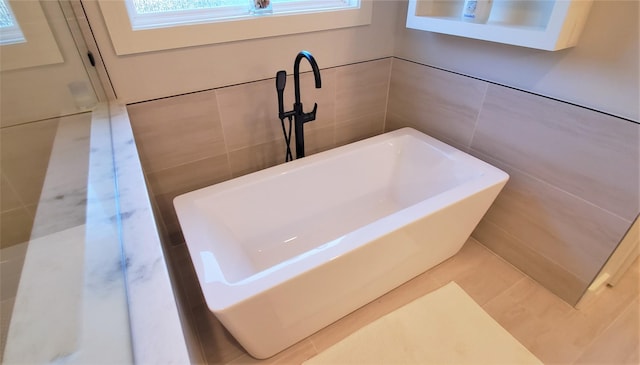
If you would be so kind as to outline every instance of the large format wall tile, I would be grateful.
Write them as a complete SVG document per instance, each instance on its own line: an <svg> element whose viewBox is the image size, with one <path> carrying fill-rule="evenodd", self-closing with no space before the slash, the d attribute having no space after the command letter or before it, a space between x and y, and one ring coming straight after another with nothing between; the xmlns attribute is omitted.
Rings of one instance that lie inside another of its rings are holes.
<svg viewBox="0 0 640 365"><path fill-rule="evenodd" d="M346 122L336 124L335 132L336 146L340 146L370 137L383 133L384 129L385 118L384 114L368 114L360 117L352 119Z"/></svg>
<svg viewBox="0 0 640 365"><path fill-rule="evenodd" d="M275 78L130 105L128 111L145 173L164 227L172 243L180 243L182 239L172 200L177 195L232 178L273 166L284 162L286 148L279 118ZM322 88L315 89L313 73L304 71L300 76L301 98L305 112L311 112L314 103L318 103L317 119L304 125L306 155L330 149L336 146L378 134L383 131L391 58L380 60L321 70ZM284 95L284 111L292 110L294 102L294 78L289 74ZM291 149L295 158L295 136L292 136ZM346 120L337 123L336 115Z"/></svg>
<svg viewBox="0 0 640 365"><path fill-rule="evenodd" d="M215 156L226 153L225 145L218 113L217 104L214 91L207 91L151 101L127 106L128 111L140 156L142 164L146 172L152 172L178 166L187 163Z"/></svg>
<svg viewBox="0 0 640 365"><path fill-rule="evenodd" d="M576 304L590 282L583 282L560 264L532 249L526 244L504 230L499 226L483 219L473 233L473 237L497 254L565 301L571 304Z"/></svg>
<svg viewBox="0 0 640 365"><path fill-rule="evenodd" d="M22 206L22 203L14 189L11 186L11 185L0 170L0 212L2 212L18 208Z"/></svg>
<svg viewBox="0 0 640 365"><path fill-rule="evenodd" d="M336 120L335 137L336 147L379 134L384 131L384 127L392 59L383 59L375 61L360 63L342 67L336 70Z"/></svg>
<svg viewBox="0 0 640 365"><path fill-rule="evenodd" d="M391 59L380 60L350 65L336 69L336 119L337 123L342 123L354 119L356 119L368 114L376 114L385 113L387 102L388 87L391 69Z"/></svg>
<svg viewBox="0 0 640 365"><path fill-rule="evenodd" d="M445 142L451 142L457 147L469 147L477 118L487 87L486 82L398 59L394 59L390 84L386 131L406 126L411 126Z"/></svg>
<svg viewBox="0 0 640 365"><path fill-rule="evenodd" d="M222 88L215 91L219 104L220 116L224 130L226 146L228 151L232 151L283 138L278 118L278 105L274 79L269 79L245 84Z"/></svg>
<svg viewBox="0 0 640 365"><path fill-rule="evenodd" d="M228 152L249 148L276 141L281 145L285 146L284 138L281 123L278 117L278 101L274 78L250 83L223 88L216 90ZM317 116L315 120L305 124L305 136L318 129L334 127L335 117L335 69L321 70L322 88L316 89L312 72L302 73L300 78L301 98L304 113L312 112L314 103L318 104ZM288 76L283 99L284 111L293 110L295 85L293 76ZM308 150L320 150L333 147L334 141L322 141L320 145L309 144ZM295 150L292 136L292 150L295 157ZM234 168L234 171L245 170L241 168ZM285 125L288 130L288 120ZM270 165L258 164L267 167Z"/></svg>
<svg viewBox="0 0 640 365"><path fill-rule="evenodd" d="M171 168L147 173L147 180L153 187L153 194L162 194L195 190L215 183L231 178L227 155L225 154L195 161Z"/></svg>
<svg viewBox="0 0 640 365"><path fill-rule="evenodd" d="M147 179L157 207L161 216L163 224L173 244L178 244L183 242L180 228L173 205L173 199L179 195L224 181L231 177L227 154L205 159L192 162L175 167L145 174Z"/></svg>
<svg viewBox="0 0 640 365"><path fill-rule="evenodd" d="M639 139L640 125L583 108L500 86L490 85L473 140L472 148L534 176L631 221L639 211Z"/></svg>
<svg viewBox="0 0 640 365"><path fill-rule="evenodd" d="M39 203L43 186L48 169L51 152L60 119L55 118L47 120L8 127L0 128L0 247L4 248L18 244L29 240L34 222L35 212L34 206Z"/></svg>
<svg viewBox="0 0 640 365"><path fill-rule="evenodd" d="M229 158L232 176L237 177L280 164L285 162L286 148L284 140L276 140L255 145L229 152ZM292 143L291 150L295 159L295 149Z"/></svg>
<svg viewBox="0 0 640 365"><path fill-rule="evenodd" d="M179 243L181 236L172 201L175 196L228 179L231 175L224 138L218 112L217 102L213 90L135 104L127 107L144 171L164 226L172 242Z"/></svg>
<svg viewBox="0 0 640 365"><path fill-rule="evenodd" d="M6 248L29 240L34 220L34 215L30 213L27 209L21 208L11 210L0 213L0 248Z"/></svg>
<svg viewBox="0 0 640 365"><path fill-rule="evenodd" d="M629 222L586 201L495 160L475 154L511 175L509 181L483 219L497 225L531 249L560 264L583 283L590 282L615 248L629 226Z"/></svg>
<svg viewBox="0 0 640 365"><path fill-rule="evenodd" d="M587 109L394 58L385 130L411 126L479 157L509 173L511 178L473 234L474 237L569 303L575 304L613 251L639 210L639 124Z"/></svg>
<svg viewBox="0 0 640 365"><path fill-rule="evenodd" d="M48 167L51 151L58 127L59 118L3 128L0 131L0 167L5 178L12 187L17 196L24 205L37 204L40 199L40 195Z"/></svg>

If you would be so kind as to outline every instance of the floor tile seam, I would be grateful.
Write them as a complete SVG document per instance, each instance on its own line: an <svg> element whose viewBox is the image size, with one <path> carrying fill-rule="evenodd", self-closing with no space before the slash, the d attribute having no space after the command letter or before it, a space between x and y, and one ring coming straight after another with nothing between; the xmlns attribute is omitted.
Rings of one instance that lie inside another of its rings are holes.
<svg viewBox="0 0 640 365"><path fill-rule="evenodd" d="M532 283L536 288L544 291L549 296L553 297L556 301L552 304L557 307L556 304L561 303L562 307L558 316L558 320L553 323L552 329L555 329L563 325L564 321L568 320L578 312L576 308L572 306L555 294L550 291L535 280L527 276L525 276L502 293L494 298L492 299L497 299L498 297L517 285L519 285L522 280ZM539 306L533 306L529 305L530 301L527 299L531 296L527 295L523 298L517 298L516 305L518 305L524 309L529 313L532 308L536 308ZM531 315L537 319L543 318L547 315L543 314L531 313ZM549 306L547 305L543 305L542 308Z"/></svg>
<svg viewBox="0 0 640 365"><path fill-rule="evenodd" d="M314 351L313 355L312 355L307 359L305 361L314 357L320 354L322 352L320 351L319 351L315 343L312 338L314 336L312 335L304 339L310 343Z"/></svg>
<svg viewBox="0 0 640 365"><path fill-rule="evenodd" d="M545 252L537 247L531 246L528 241L525 241L506 228L500 225L496 221L485 216L483 219L487 222L499 229L523 245L527 247L527 249L535 253L560 270L561 270L575 279L588 286L595 277L591 278L591 279L584 277L586 275L575 272L578 271L558 261L556 257ZM556 235L550 233L550 236L556 238ZM524 275L528 276L536 281L535 279L523 272ZM574 259L576 258L573 256L566 256ZM586 289L581 296L584 296ZM599 270L595 274L597 277Z"/></svg>
<svg viewBox="0 0 640 365"><path fill-rule="evenodd" d="M524 272L507 260L493 251L489 248L473 237L470 238L472 239L480 245L492 255L492 256L496 258L503 263L509 266L515 271L516 271L521 274L524 278L528 278L535 282L537 286L538 285L541 286L537 281Z"/></svg>
<svg viewBox="0 0 640 365"><path fill-rule="evenodd" d="M485 310L489 315L490 313L485 309L489 306L495 301L497 300L508 292L513 288L518 285L522 282L529 280L533 282L536 286L540 286L539 284L532 279L526 275L523 275L523 277L519 279L497 294L490 299L486 301L485 302L484 304L480 305L484 311ZM494 320L496 320L497 321L498 320L494 318Z"/></svg>
<svg viewBox="0 0 640 365"><path fill-rule="evenodd" d="M438 269L439 265L436 265L435 270L431 273L430 277L438 283L438 285L443 286L448 284L451 282L455 282L460 285L463 285L459 282L466 278L475 274L474 269L483 267L483 265L488 258L489 257L485 257L480 259L480 261L476 263L469 268L466 268L459 272L455 272L451 275L443 275L439 271L444 269ZM452 266L460 266L455 263L453 263ZM446 261L442 263L444 265Z"/></svg>
<svg viewBox="0 0 640 365"><path fill-rule="evenodd" d="M629 308L637 304L634 303L638 297L637 295L635 300L634 298L618 312L607 324L607 325L602 328L582 349L579 354L576 358L573 363L575 364L577 360L579 360L586 351L590 349L592 345L604 335L622 316L629 310L634 310Z"/></svg>
<svg viewBox="0 0 640 365"><path fill-rule="evenodd" d="M540 286L539 284L527 276L525 276L520 279L504 290L480 306L496 323L506 331L523 346L535 356L538 358L543 357L538 352L534 346L535 342L525 341L525 338L520 338L506 326L501 323L497 318L495 318L491 312L487 310L488 306L502 296L514 287L524 281L528 280L533 282L536 286Z"/></svg>

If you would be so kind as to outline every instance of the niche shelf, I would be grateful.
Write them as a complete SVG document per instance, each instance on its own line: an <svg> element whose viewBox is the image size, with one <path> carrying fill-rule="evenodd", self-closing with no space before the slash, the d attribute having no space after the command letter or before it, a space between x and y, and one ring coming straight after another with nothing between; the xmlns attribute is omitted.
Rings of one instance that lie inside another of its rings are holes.
<svg viewBox="0 0 640 365"><path fill-rule="evenodd" d="M470 23L461 20L461 14L464 0L409 0L406 26L409 28L526 47L551 51L568 48L576 45L587 18L593 0L494 0L489 19L485 24Z"/></svg>

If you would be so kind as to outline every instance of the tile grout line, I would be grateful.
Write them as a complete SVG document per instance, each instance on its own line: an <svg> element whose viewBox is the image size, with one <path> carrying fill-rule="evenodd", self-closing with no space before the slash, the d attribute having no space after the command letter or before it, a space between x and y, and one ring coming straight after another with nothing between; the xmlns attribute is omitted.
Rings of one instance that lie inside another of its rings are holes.
<svg viewBox="0 0 640 365"><path fill-rule="evenodd" d="M220 123L220 127L222 131L222 136L227 164L227 168L228 178L230 179L234 178L231 166L230 156L230 152L228 147L227 138L227 134L225 131L225 123L223 123L222 116L220 112L221 108L218 95L218 89L214 89L213 94L215 98L217 117L218 115L218 122Z"/></svg>
<svg viewBox="0 0 640 365"><path fill-rule="evenodd" d="M497 229L503 232L511 238L520 243L525 247L530 250L534 252L562 271L572 276L576 279L580 280L580 278L572 271L566 268L559 264L556 260L541 252L531 247L523 240L492 221L487 219L486 221ZM540 282L524 272L518 269L521 272L527 277L546 290L566 303L573 308L575 308L575 306L569 303L567 300L560 298L560 296L554 293ZM478 242L488 249L495 255L499 257L500 259L513 266L510 262L503 258L498 254L494 252L486 246L479 241Z"/></svg>
<svg viewBox="0 0 640 365"><path fill-rule="evenodd" d="M490 86L490 84L486 82L484 82L484 90L481 102L479 103L479 107L475 118L474 125L471 135L469 139L468 146L467 145L468 150L471 150L473 142L478 126L482 112Z"/></svg>
<svg viewBox="0 0 640 365"><path fill-rule="evenodd" d="M519 279L509 286L488 300L483 304L478 306L480 306L486 312L490 315L486 310L485 307L487 306L499 297L510 290L514 287L518 285L522 282L528 280L526 279L532 280L530 277L523 273L523 277ZM496 319L492 317L495 321L499 323ZM536 283L536 285L540 285L537 282ZM506 329L507 328L504 329L508 331L509 332L511 332ZM493 252L491 253L495 255ZM520 272L519 269L518 272Z"/></svg>
<svg viewBox="0 0 640 365"><path fill-rule="evenodd" d="M551 183L540 177L532 175L530 173L492 156L489 155L475 148L469 147L469 151L482 156L477 157L483 159L487 159L498 162L506 166L527 178L534 180L548 188L555 190L587 204L602 211L631 225L634 222L617 214L586 199L562 188ZM486 161L492 164L492 162Z"/></svg>
<svg viewBox="0 0 640 365"><path fill-rule="evenodd" d="M395 63L393 58L391 58L390 62L388 75L387 82L387 86L385 104L384 116L383 125L383 133L387 131L387 121L389 105L390 101L391 87L391 83L394 63Z"/></svg>

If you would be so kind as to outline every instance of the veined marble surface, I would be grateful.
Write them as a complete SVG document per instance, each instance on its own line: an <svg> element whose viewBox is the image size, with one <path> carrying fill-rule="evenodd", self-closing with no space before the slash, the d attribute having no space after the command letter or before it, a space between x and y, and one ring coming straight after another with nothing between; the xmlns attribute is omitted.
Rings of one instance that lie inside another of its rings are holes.
<svg viewBox="0 0 640 365"><path fill-rule="evenodd" d="M36 214L33 231L28 245L12 316L3 360L4 364L21 363L60 363L81 364L101 362L122 364L132 362L132 356L122 258L117 226L113 218L117 211L108 112L106 106L91 114L81 114L60 118Z"/></svg>
<svg viewBox="0 0 640 365"><path fill-rule="evenodd" d="M119 196L123 249L127 264L126 275L131 323L131 331L135 363L144 364L189 364L190 360L177 306L155 221L144 177L126 108L122 106L111 105L111 122L116 173Z"/></svg>
<svg viewBox="0 0 640 365"><path fill-rule="evenodd" d="M77 116L61 118L36 216L32 238L29 242L8 334L3 363L118 364L136 363L147 364L190 363L175 300L149 200L128 117L124 108L103 106L92 113L91 120Z"/></svg>

